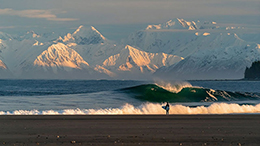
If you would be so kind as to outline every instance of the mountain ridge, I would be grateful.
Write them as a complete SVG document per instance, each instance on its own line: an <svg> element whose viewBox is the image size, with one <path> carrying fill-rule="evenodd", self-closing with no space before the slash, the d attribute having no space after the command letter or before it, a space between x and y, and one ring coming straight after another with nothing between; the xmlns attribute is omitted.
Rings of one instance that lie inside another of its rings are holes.
<svg viewBox="0 0 260 146"><path fill-rule="evenodd" d="M121 42L116 42L108 39L104 36L93 26L86 27L82 25L77 28L74 32L58 37L56 33L42 34L38 34L32 31L20 36L12 36L6 33L0 32L0 52L1 68L0 75L4 78L34 78L47 78L88 79L151 79L154 77L164 77L168 79L225 79L243 78L243 70L254 61L260 58L260 45L257 41L259 36L257 33L248 33L241 28L230 26L222 26L214 22L207 21L203 22L197 21L188 21L178 18L157 25L149 25L142 30L133 33L127 38Z"/></svg>

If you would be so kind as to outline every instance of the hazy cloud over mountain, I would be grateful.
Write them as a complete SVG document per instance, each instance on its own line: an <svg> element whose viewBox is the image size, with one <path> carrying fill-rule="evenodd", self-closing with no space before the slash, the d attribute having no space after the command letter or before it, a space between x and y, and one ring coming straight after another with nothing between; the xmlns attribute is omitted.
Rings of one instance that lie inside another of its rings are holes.
<svg viewBox="0 0 260 146"><path fill-rule="evenodd" d="M50 10L39 10L35 9L25 10L15 10L8 8L4 8L6 9L0 9L0 15L18 16L20 17L33 18L41 18L52 21L73 21L78 19L68 18L58 18L55 14L55 12L53 12ZM61 13L66 13L66 11L61 11L63 12L58 12Z"/></svg>

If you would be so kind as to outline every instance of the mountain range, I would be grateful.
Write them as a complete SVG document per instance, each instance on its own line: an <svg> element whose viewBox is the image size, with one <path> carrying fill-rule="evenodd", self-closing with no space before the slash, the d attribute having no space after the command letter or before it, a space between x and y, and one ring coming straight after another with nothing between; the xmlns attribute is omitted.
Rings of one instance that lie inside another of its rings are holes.
<svg viewBox="0 0 260 146"><path fill-rule="evenodd" d="M27 79L150 79L154 78L177 79L237 79L243 77L245 69L250 66L252 62L260 59L260 46L259 42L260 34L256 32L248 32L245 27L222 26L214 22L187 21L183 19L176 18L160 24L153 25L149 25L142 30L134 32L120 42L109 40L104 36L93 26L88 27L80 26L72 33L68 33L63 36L58 36L54 33L37 34L32 30L21 36L14 36L0 31L0 78Z"/></svg>

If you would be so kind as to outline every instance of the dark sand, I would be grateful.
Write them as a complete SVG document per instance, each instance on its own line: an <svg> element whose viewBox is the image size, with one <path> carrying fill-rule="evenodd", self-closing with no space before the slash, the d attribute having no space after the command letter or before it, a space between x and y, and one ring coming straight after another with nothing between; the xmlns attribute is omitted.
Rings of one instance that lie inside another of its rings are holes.
<svg viewBox="0 0 260 146"><path fill-rule="evenodd" d="M162 115L151 115L129 116L122 115L124 116L0 116L0 145L83 145L101 145L105 146L110 145L181 145L231 145L236 146L251 145L260 146L260 115L172 115L168 116Z"/></svg>

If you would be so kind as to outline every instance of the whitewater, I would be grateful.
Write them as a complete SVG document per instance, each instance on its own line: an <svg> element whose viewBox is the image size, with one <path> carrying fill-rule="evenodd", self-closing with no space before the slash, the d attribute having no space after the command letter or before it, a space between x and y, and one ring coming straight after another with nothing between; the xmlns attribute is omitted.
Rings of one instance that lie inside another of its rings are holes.
<svg viewBox="0 0 260 146"><path fill-rule="evenodd" d="M153 81L109 80L0 80L0 115L107 115L112 114L116 115L129 114L136 114L140 115L145 114L165 114L165 110L161 108L166 102L170 102L170 114L260 114L260 89L258 89L260 81L170 81Z"/></svg>

